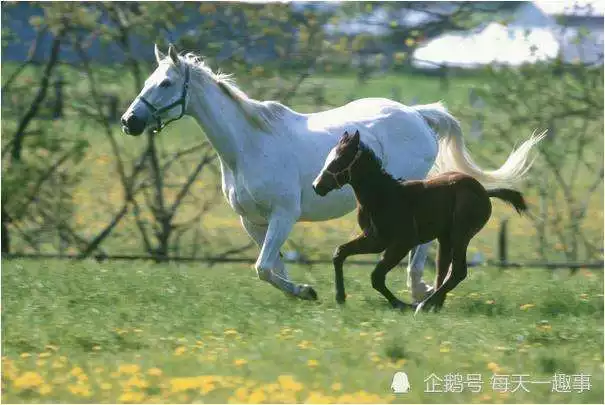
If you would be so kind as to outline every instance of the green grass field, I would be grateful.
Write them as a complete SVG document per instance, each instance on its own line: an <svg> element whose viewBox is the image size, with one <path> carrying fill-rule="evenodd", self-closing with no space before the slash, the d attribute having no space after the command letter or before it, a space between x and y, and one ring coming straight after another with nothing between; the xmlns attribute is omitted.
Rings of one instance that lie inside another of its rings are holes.
<svg viewBox="0 0 605 405"><path fill-rule="evenodd" d="M15 403L120 402L290 402L537 403L603 403L603 273L582 270L572 277L567 271L552 272L539 269L500 270L476 267L448 299L441 314L421 314L418 318L391 310L369 284L369 267L353 266L346 267L347 304L340 308L333 299L333 273L330 266L290 267L293 279L315 285L321 300L309 303L292 299L257 279L249 265L162 265L122 262L105 263L52 261L6 260L2 264L2 401ZM448 374L481 374L483 383L481 392L425 393L425 380L433 373L443 379ZM489 381L493 374L510 376L509 391L515 388L515 375L526 375L524 388L505 393L496 392ZM408 373L412 391L406 394L391 395L391 381L396 370ZM409 301L403 268L394 269L387 281L395 293ZM553 393L550 381L556 373L570 376L572 393ZM584 392L577 392L580 374L588 375L592 387Z"/></svg>

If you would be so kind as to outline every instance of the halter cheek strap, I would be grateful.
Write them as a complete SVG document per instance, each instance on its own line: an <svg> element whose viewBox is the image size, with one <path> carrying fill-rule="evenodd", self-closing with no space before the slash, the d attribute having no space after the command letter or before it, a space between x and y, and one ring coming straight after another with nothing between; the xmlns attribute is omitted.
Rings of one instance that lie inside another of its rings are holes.
<svg viewBox="0 0 605 405"><path fill-rule="evenodd" d="M325 168L324 172L332 176L337 185L338 188L342 188L345 185L351 181L352 176L351 171L353 166L360 157L362 153L362 149L359 149L354 157L348 165L343 169L338 172L332 172ZM342 184L338 181L338 177L345 172L348 176Z"/></svg>
<svg viewBox="0 0 605 405"><path fill-rule="evenodd" d="M166 125L183 117L185 113L186 109L187 96L190 77L189 66L186 65L185 74L185 79L182 92L180 98L170 104L160 108L157 108L142 96L138 97L147 107L150 110L152 119L156 120L156 127L153 133L159 133ZM180 115L165 122L162 122L161 115L177 106L181 106L181 111Z"/></svg>

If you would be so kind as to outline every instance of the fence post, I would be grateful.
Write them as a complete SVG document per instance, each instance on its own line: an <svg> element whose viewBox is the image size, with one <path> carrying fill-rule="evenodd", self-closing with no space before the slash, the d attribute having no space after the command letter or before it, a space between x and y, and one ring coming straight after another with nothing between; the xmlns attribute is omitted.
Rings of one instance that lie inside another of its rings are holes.
<svg viewBox="0 0 605 405"><path fill-rule="evenodd" d="M504 269L508 263L507 252L507 226L508 218L501 221L498 237L498 246L499 268Z"/></svg>

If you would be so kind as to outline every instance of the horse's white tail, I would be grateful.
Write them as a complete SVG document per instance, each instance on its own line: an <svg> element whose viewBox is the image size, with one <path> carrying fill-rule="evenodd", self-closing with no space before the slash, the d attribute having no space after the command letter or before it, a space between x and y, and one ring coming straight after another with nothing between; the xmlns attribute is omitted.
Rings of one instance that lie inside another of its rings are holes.
<svg viewBox="0 0 605 405"><path fill-rule="evenodd" d="M504 164L496 170L483 170L474 162L465 146L459 122L451 115L441 103L413 106L439 135L439 151L431 173L435 174L450 171L458 171L472 176L486 187L513 187L515 183L520 181L531 167L534 159L530 159L531 148L546 136L546 130L537 135L535 133L510 154Z"/></svg>

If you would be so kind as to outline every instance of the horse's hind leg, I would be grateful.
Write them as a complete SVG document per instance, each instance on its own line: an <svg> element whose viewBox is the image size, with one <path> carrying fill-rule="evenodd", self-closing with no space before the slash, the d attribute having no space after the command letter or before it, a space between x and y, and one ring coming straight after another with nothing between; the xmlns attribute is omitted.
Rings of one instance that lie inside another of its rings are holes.
<svg viewBox="0 0 605 405"><path fill-rule="evenodd" d="M387 248L382 258L371 275L372 286L385 297L394 308L404 309L407 308L412 308L412 306L398 299L385 285L386 274L402 260L408 253L411 248L407 245L395 243Z"/></svg>
<svg viewBox="0 0 605 405"><path fill-rule="evenodd" d="M343 271L343 265L347 257L358 254L374 253L378 253L384 250L384 245L374 238L364 233L352 240L338 247L335 251L333 257L333 262L335 273L336 301L339 303L345 303L345 293Z"/></svg>
<svg viewBox="0 0 605 405"><path fill-rule="evenodd" d="M413 299L418 302L423 300L431 294L434 290L431 286L426 284L423 280L423 273L428 251L431 242L414 247L410 255L407 270L407 285L411 290Z"/></svg>

